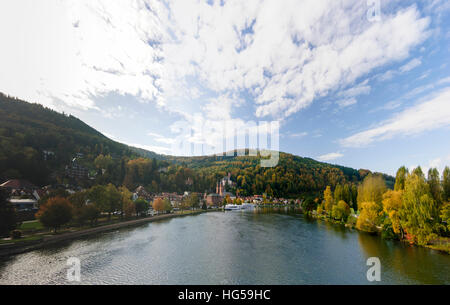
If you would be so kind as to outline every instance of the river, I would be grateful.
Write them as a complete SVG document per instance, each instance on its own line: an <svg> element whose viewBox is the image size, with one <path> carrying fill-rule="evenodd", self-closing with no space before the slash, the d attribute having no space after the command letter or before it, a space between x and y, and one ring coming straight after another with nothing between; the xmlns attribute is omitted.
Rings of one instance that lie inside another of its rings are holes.
<svg viewBox="0 0 450 305"><path fill-rule="evenodd" d="M67 280L67 260L71 257L79 258L81 265L81 284L374 284L367 280L366 273L369 268L366 264L368 257L379 257L381 266L381 284L450 284L450 256L433 250L411 246L399 242L383 240L379 237L353 231L321 221L309 220L290 209L260 210L253 212L213 212L153 222L133 228L123 229L60 244L0 260L0 284L78 284Z"/></svg>

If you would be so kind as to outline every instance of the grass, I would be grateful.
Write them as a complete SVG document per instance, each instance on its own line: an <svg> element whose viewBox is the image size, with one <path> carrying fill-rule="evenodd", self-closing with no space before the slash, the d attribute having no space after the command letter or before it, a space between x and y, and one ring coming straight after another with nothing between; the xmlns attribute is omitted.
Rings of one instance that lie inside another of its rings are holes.
<svg viewBox="0 0 450 305"><path fill-rule="evenodd" d="M16 244L17 243L27 242L39 240L43 238L41 235L30 235L32 236L23 237L19 239L12 239L4 240L0 240L0 244L5 244L12 243Z"/></svg>
<svg viewBox="0 0 450 305"><path fill-rule="evenodd" d="M37 220L35 220L33 221L23 222L19 228L18 229L18 230L25 231L34 231L43 230L44 228L42 224Z"/></svg>
<svg viewBox="0 0 450 305"><path fill-rule="evenodd" d="M427 245L425 246L427 247L436 250L448 253L449 255L450 253L450 238L446 237L439 237L438 239L433 241L431 244Z"/></svg>

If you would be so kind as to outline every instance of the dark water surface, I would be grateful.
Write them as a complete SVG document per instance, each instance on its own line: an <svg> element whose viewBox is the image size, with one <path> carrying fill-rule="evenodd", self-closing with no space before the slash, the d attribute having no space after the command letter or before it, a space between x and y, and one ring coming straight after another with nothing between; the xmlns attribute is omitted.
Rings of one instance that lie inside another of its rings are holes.
<svg viewBox="0 0 450 305"><path fill-rule="evenodd" d="M215 212L160 221L129 229L123 229L57 245L4 259L0 261L0 284L74 284L66 279L68 267L66 263L69 257L78 257L81 262L81 284L370 284L365 276L368 269L366 262L368 257L379 257L381 262L381 284L450 284L450 256L429 249L410 246L397 242L383 240L378 237L356 232L337 226L318 221L309 220L297 214L282 209L277 211L241 212Z"/></svg>

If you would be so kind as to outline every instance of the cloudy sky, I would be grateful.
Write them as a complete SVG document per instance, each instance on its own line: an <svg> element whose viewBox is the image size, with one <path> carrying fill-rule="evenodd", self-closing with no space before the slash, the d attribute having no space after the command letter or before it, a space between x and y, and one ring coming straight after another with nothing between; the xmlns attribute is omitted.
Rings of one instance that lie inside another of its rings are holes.
<svg viewBox="0 0 450 305"><path fill-rule="evenodd" d="M103 1L81 0L1 0L0 5L0 91L4 93L75 115L114 140L170 155L179 126L194 126L201 121L211 127L226 120L239 130L249 122L278 121L280 125L279 147L281 151L357 168L366 168L393 174L400 165L442 168L450 163L450 2L443 0L411 1L386 1L250 0L246 1L140 0ZM200 140L194 131L191 141L217 141L213 132Z"/></svg>

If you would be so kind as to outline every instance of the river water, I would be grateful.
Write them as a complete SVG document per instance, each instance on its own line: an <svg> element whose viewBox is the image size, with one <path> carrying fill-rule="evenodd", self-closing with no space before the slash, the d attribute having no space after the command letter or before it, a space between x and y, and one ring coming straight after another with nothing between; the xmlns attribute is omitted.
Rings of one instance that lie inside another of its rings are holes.
<svg viewBox="0 0 450 305"><path fill-rule="evenodd" d="M367 258L378 257L381 263L381 284L450 284L450 256L429 249L410 246L402 243L383 240L379 237L357 232L338 226L319 221L309 220L289 209L275 210L260 210L253 212L213 212L158 221L133 228L119 230L61 244L0 260L0 284L78 284L67 280L68 258L77 256L81 263L81 284L374 284L367 280Z"/></svg>

